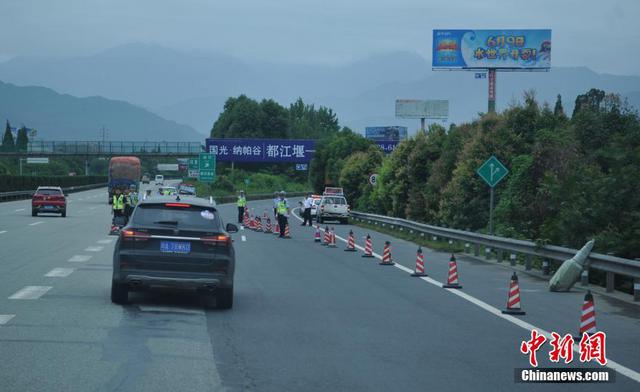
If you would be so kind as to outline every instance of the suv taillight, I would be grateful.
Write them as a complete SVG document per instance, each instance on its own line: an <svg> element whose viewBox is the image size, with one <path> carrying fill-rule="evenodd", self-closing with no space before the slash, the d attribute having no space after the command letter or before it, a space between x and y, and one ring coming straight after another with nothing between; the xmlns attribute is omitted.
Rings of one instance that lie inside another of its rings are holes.
<svg viewBox="0 0 640 392"><path fill-rule="evenodd" d="M200 238L202 242L208 245L217 246L229 246L231 242L231 238L229 236L225 235L216 235L214 236L205 236Z"/></svg>
<svg viewBox="0 0 640 392"><path fill-rule="evenodd" d="M121 238L126 241L147 241L150 237L149 233L141 232L137 231L129 229L130 230L122 230L121 233Z"/></svg>

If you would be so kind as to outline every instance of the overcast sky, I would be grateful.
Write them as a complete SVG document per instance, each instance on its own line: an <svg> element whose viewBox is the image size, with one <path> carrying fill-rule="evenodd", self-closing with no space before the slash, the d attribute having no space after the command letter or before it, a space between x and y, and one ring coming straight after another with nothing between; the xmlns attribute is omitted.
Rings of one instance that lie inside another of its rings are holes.
<svg viewBox="0 0 640 392"><path fill-rule="evenodd" d="M133 42L154 43L173 48L222 52L248 61L261 60L284 62L337 64L352 61L376 53L401 50L417 52L430 60L432 28L552 28L553 66L587 66L599 72L640 75L640 0L368 0L59 0L1 0L0 5L0 60L22 55L37 55L63 57L90 54L112 47Z"/></svg>

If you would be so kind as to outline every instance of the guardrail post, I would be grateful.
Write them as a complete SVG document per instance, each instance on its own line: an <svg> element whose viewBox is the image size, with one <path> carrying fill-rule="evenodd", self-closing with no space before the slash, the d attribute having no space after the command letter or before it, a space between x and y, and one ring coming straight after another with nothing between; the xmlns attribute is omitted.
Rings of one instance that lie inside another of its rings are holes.
<svg viewBox="0 0 640 392"><path fill-rule="evenodd" d="M635 279L634 282L634 301L640 301L640 279Z"/></svg>
<svg viewBox="0 0 640 392"><path fill-rule="evenodd" d="M480 253L480 245L476 243L475 245L474 243L474 255L477 257L479 257Z"/></svg>
<svg viewBox="0 0 640 392"><path fill-rule="evenodd" d="M491 250L490 247L485 247L485 257L488 261L490 258L490 254Z"/></svg>
<svg viewBox="0 0 640 392"><path fill-rule="evenodd" d="M467 243L465 243L465 253L469 253L470 251L470 245L467 241Z"/></svg>
<svg viewBox="0 0 640 392"><path fill-rule="evenodd" d="M589 277L589 273L588 270L583 270L581 274L581 286L588 286L589 280L588 275Z"/></svg>
<svg viewBox="0 0 640 392"><path fill-rule="evenodd" d="M549 262L547 259L544 259L542 265L542 271L543 275L549 275L550 271L550 267Z"/></svg>
<svg viewBox="0 0 640 392"><path fill-rule="evenodd" d="M610 271L606 272L606 292L612 292L614 291L615 279L615 274L612 272L608 272Z"/></svg>
<svg viewBox="0 0 640 392"><path fill-rule="evenodd" d="M510 265L512 266L516 266L516 259L517 257L515 253L511 253L510 256Z"/></svg>
<svg viewBox="0 0 640 392"><path fill-rule="evenodd" d="M497 252L497 262L500 263L503 261L503 251L502 249L498 249Z"/></svg>
<svg viewBox="0 0 640 392"><path fill-rule="evenodd" d="M532 268L532 255L528 254L526 254L525 259L525 269L526 271L530 271Z"/></svg>

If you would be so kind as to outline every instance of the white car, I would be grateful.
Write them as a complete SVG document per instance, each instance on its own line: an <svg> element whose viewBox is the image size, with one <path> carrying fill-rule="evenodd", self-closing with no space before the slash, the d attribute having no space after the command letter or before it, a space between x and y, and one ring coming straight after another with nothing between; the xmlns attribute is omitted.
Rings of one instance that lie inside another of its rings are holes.
<svg viewBox="0 0 640 392"><path fill-rule="evenodd" d="M163 175L156 175L155 178L155 185L164 185L164 179Z"/></svg>
<svg viewBox="0 0 640 392"><path fill-rule="evenodd" d="M318 211L321 199L321 197L317 197L319 198L313 198L313 203L311 209L311 216L316 217L317 215L317 211Z"/></svg>
<svg viewBox="0 0 640 392"><path fill-rule="evenodd" d="M322 223L327 220L336 220L344 224L348 223L350 212L350 208L344 195L342 188L332 188L326 187L319 204L319 208L316 213L318 223Z"/></svg>

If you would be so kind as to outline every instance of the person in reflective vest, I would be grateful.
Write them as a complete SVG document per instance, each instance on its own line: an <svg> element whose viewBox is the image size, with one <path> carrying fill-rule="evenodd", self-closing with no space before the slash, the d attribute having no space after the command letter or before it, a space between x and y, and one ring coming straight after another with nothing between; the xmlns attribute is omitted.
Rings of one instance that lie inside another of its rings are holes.
<svg viewBox="0 0 640 392"><path fill-rule="evenodd" d="M239 194L237 202L238 212L238 223L242 224L246 206L247 203L244 191L240 191L240 196Z"/></svg>
<svg viewBox="0 0 640 392"><path fill-rule="evenodd" d="M285 197L285 192L281 190L279 197L276 208L278 224L279 224L280 232L279 238L285 238L285 229L288 222L288 218L290 210L287 199Z"/></svg>
<svg viewBox="0 0 640 392"><path fill-rule="evenodd" d="M121 193L121 190L117 187L114 192L115 192L113 196L112 203L112 209L114 217L122 216L124 213L124 197Z"/></svg>
<svg viewBox="0 0 640 392"><path fill-rule="evenodd" d="M134 207L134 206L131 193L129 188L125 188L124 201L124 217L125 215L127 222L133 211Z"/></svg>
<svg viewBox="0 0 640 392"><path fill-rule="evenodd" d="M171 191L169 189L165 188L163 190L163 195L167 196L171 195Z"/></svg>

